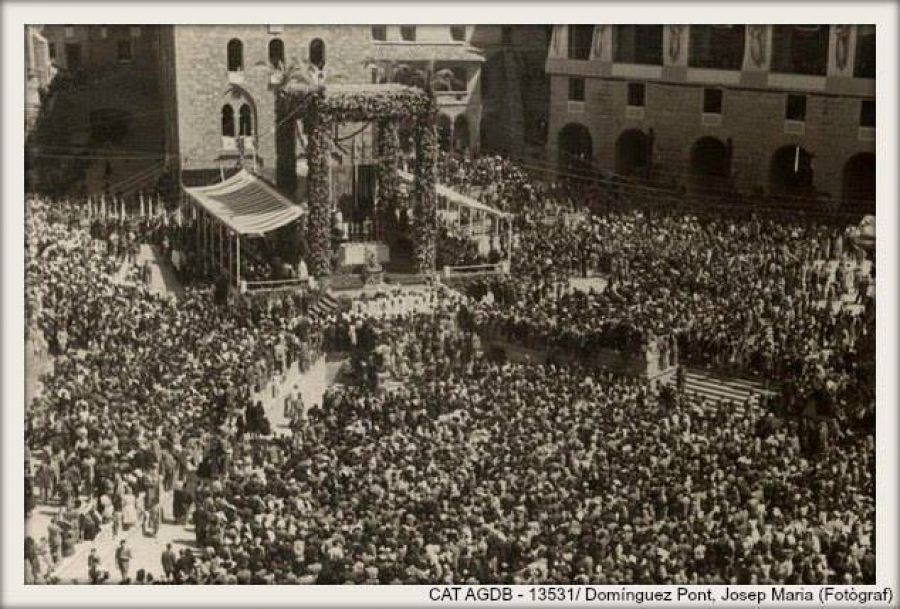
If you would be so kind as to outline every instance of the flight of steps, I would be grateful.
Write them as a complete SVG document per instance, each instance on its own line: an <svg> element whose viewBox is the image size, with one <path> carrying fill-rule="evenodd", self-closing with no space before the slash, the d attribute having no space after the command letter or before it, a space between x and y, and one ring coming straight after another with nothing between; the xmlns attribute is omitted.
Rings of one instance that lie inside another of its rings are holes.
<svg viewBox="0 0 900 609"><path fill-rule="evenodd" d="M775 391L765 386L762 382L744 378L720 376L707 371L695 369L687 369L685 376L684 393L689 396L697 396L709 401L719 402L723 401L741 404L750 399L758 401L760 397L774 395Z"/></svg>

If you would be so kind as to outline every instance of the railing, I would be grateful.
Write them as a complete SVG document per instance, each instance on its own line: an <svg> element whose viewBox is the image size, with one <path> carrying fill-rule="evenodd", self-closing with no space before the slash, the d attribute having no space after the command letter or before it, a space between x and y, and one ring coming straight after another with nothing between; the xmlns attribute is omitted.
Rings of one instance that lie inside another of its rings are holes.
<svg viewBox="0 0 900 609"><path fill-rule="evenodd" d="M448 266L443 266L443 275L445 278L480 275L509 273L510 261L502 261L497 263L493 263L470 265Z"/></svg>
<svg viewBox="0 0 900 609"><path fill-rule="evenodd" d="M309 279L289 278L290 279L272 280L262 280L242 281L242 291L253 292L276 291L289 290L301 287L309 286Z"/></svg>

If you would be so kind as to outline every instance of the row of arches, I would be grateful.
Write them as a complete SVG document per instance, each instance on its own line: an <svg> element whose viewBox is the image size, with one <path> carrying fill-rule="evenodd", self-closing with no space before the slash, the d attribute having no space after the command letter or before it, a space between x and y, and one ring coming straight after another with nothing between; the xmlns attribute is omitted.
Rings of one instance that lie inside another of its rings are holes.
<svg viewBox="0 0 900 609"><path fill-rule="evenodd" d="M244 70L244 55L243 42L239 39L230 39L227 45L227 68L229 72L238 72ZM285 48L283 40L274 37L268 44L268 58L271 66L283 70L285 63ZM308 60L310 64L320 69L324 68L326 57L326 49L324 41L317 37L309 43L308 52Z"/></svg>
<svg viewBox="0 0 900 609"><path fill-rule="evenodd" d="M814 194L814 155L799 145L787 145L776 150L770 159L768 177L770 194L789 196L808 196ZM693 189L722 191L730 187L732 172L732 143L710 136L703 136L694 142L690 150L690 181ZM588 176L595 168L593 157L593 138L586 126L571 122L561 129L558 136L558 167L563 174L571 177ZM648 177L653 153L653 132L630 128L620 134L615 143L615 173L628 177ZM858 203L873 202L875 198L875 157L873 153L863 152L852 156L845 164L842 177L842 197L844 201Z"/></svg>

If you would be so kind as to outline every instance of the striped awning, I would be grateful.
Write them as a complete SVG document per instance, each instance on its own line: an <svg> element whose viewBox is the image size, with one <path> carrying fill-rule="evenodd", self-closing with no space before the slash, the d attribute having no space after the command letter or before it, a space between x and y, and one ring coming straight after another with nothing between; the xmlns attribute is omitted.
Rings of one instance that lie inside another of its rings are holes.
<svg viewBox="0 0 900 609"><path fill-rule="evenodd" d="M184 189L190 198L238 234L245 235L262 235L291 223L305 213L305 208L292 202L273 188L244 169L224 181L210 186L189 188Z"/></svg>

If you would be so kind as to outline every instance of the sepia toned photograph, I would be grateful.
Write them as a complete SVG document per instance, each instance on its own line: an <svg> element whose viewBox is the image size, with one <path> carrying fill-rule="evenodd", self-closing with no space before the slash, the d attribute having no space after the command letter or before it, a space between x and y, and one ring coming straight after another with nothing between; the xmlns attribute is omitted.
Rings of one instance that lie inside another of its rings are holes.
<svg viewBox="0 0 900 609"><path fill-rule="evenodd" d="M24 496L24 583L30 585L394 585L777 586L874 586L876 579L876 24L855 24L175 25L26 24L24 110Z"/></svg>

